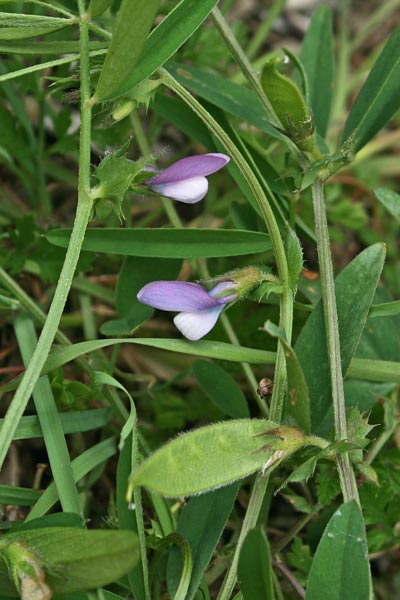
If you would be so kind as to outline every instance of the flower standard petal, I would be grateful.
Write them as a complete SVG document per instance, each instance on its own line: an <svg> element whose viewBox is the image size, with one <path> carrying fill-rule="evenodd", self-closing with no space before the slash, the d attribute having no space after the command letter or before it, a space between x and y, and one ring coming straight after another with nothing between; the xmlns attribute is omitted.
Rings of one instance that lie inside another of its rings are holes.
<svg viewBox="0 0 400 600"><path fill-rule="evenodd" d="M151 184L150 187L162 195L184 203L193 204L203 199L208 190L208 182L206 178L202 176L190 178L175 182L160 184Z"/></svg>
<svg viewBox="0 0 400 600"><path fill-rule="evenodd" d="M208 154L187 157L180 160L147 181L146 184L151 185L163 184L181 181L196 177L209 175L224 167L231 158L221 153L210 153Z"/></svg>
<svg viewBox="0 0 400 600"><path fill-rule="evenodd" d="M224 305L220 305L207 310L192 312L182 312L175 316L173 320L176 327L185 337L191 341L197 341L206 335L214 326L217 321L220 314L224 307Z"/></svg>
<svg viewBox="0 0 400 600"><path fill-rule="evenodd" d="M189 282L171 281L156 281L146 285L138 292L137 297L139 301L154 308L169 311L203 311L220 305L218 300L213 298L201 285Z"/></svg>

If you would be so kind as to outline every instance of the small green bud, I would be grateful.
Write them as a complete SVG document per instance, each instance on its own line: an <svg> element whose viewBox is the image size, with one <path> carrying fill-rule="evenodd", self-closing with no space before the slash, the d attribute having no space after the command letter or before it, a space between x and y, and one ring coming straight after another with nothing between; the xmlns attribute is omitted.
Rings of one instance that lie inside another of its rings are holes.
<svg viewBox="0 0 400 600"><path fill-rule="evenodd" d="M314 156L319 158L321 155L316 143L314 123L313 118L299 89L295 83L278 71L277 65L283 61L280 59L274 59L266 63L261 74L261 85L279 119L288 135L297 146L302 150L310 153Z"/></svg>

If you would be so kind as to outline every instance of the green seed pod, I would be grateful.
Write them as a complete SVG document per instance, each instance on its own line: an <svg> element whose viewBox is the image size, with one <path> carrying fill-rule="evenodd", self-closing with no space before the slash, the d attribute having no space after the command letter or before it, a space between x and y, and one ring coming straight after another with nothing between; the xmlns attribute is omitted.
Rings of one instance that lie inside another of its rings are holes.
<svg viewBox="0 0 400 600"><path fill-rule="evenodd" d="M288 135L299 148L304 151L309 152L315 156L321 156L316 144L313 118L299 89L295 83L278 71L277 65L283 61L280 59L274 59L265 64L261 74L261 85L272 106Z"/></svg>

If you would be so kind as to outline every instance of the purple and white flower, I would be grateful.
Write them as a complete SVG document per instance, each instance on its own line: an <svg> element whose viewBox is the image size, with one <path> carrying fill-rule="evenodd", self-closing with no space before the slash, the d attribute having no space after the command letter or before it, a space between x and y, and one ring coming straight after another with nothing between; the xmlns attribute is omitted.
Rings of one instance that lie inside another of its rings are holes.
<svg viewBox="0 0 400 600"><path fill-rule="evenodd" d="M185 337L192 341L198 340L207 334L214 326L220 314L228 303L235 301L238 297L237 290L237 282L230 280L218 282L209 292L202 286L196 283L176 281L158 281L147 284L138 292L137 297L139 301L154 308L167 311L180 312L174 318L174 324Z"/></svg>
<svg viewBox="0 0 400 600"><path fill-rule="evenodd" d="M208 185L207 176L221 169L229 162L230 158L224 154L218 153L211 153L200 155L183 158L143 183L162 195L181 202L192 204L196 203L203 199L208 190Z"/></svg>

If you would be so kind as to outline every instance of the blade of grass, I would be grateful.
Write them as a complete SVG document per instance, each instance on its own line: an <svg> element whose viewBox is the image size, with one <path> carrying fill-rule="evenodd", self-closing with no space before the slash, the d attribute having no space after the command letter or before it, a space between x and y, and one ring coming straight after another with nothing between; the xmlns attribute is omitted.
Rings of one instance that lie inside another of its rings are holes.
<svg viewBox="0 0 400 600"><path fill-rule="evenodd" d="M70 458L59 414L55 402L49 378L45 375L38 380L33 391L33 397L38 417L43 434L47 452L56 489L64 512L71 512L80 514L81 510L79 499L73 476ZM15 331L24 363L28 364L32 356L37 342L37 338L32 320L26 314L22 313L15 318L14 325Z"/></svg>

